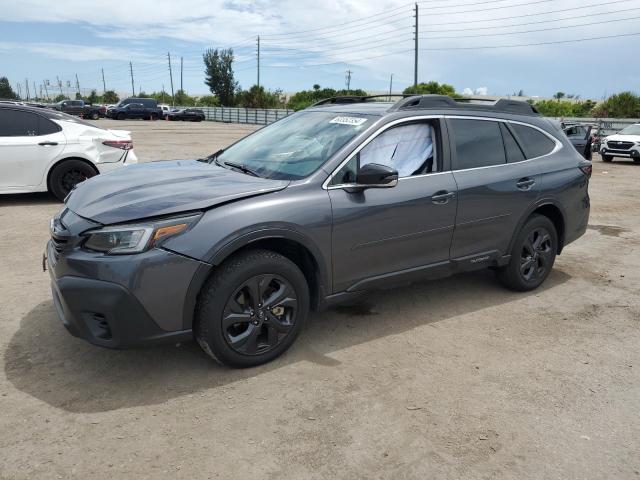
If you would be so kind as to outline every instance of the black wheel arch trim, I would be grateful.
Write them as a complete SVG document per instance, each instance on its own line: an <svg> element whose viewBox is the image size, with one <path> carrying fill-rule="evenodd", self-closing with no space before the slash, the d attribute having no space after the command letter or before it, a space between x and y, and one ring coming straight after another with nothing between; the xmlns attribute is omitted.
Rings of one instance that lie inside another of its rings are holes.
<svg viewBox="0 0 640 480"><path fill-rule="evenodd" d="M558 249L557 254L559 255L562 251L564 245L566 233L566 220L567 216L565 211L561 204L556 199L548 197L539 199L527 209L520 219L513 233L508 247L507 254L511 251L519 233L526 222L536 210L546 206L551 206L557 209L560 213L562 219L563 227L562 231L557 231L556 233L558 237Z"/></svg>
<svg viewBox="0 0 640 480"><path fill-rule="evenodd" d="M308 251L317 265L318 287L318 305L322 304L326 295L332 291L330 268L326 260L315 243L305 235L293 230L281 228L272 228L256 230L239 236L215 250L215 253L198 268L188 288L183 311L183 326L186 330L192 327L198 296L203 286L215 268L231 255L236 252L264 240L270 240L285 239L298 244Z"/></svg>

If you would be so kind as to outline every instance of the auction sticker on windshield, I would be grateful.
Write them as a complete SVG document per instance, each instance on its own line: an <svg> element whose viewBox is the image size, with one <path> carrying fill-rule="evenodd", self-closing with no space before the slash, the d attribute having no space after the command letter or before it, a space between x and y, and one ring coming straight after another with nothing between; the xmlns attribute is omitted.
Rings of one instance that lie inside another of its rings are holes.
<svg viewBox="0 0 640 480"><path fill-rule="evenodd" d="M366 118L350 117L346 117L342 116L344 117L336 117L332 119L329 123L342 124L346 125L359 126L365 123L367 120Z"/></svg>

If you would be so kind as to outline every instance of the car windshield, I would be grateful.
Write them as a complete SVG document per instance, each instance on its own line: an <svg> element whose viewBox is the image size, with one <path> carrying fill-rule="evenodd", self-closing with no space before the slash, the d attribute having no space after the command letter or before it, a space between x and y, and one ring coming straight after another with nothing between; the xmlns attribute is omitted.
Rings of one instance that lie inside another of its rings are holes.
<svg viewBox="0 0 640 480"><path fill-rule="evenodd" d="M312 173L325 163L332 155L349 141L376 121L378 117L370 115L312 111L310 112L299 112L274 123L241 140L210 160L222 165L226 162L242 167L264 178L292 180L304 178Z"/></svg>
<svg viewBox="0 0 640 480"><path fill-rule="evenodd" d="M620 131L619 134L626 135L640 135L640 124L635 124L627 127Z"/></svg>

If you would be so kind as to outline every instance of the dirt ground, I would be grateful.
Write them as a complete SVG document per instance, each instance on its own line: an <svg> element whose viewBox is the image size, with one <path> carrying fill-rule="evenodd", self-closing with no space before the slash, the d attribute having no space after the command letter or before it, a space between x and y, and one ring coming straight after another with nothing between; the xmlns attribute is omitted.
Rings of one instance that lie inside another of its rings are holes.
<svg viewBox="0 0 640 480"><path fill-rule="evenodd" d="M130 351L107 351L70 336L56 317L50 294L48 274L42 272L41 257L48 235L48 220L61 206L47 195L0 196L0 431L0 479L55 478L378 479L640 479L640 166L624 160L605 165L596 157L591 185L592 217L587 234L564 251L546 284L535 292L520 294L501 289L489 272L478 272L370 295L362 305L341 307L313 316L306 331L287 354L266 366L247 370L229 370L213 363L193 344ZM204 156L252 129L233 125L100 121L104 125L132 130L136 150L143 160Z"/></svg>

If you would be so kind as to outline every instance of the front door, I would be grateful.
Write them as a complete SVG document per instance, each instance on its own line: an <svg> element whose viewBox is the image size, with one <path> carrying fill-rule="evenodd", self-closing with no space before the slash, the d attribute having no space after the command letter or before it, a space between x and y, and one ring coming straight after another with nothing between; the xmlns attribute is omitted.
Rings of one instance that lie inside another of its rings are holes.
<svg viewBox="0 0 640 480"><path fill-rule="evenodd" d="M333 213L332 255L334 291L363 289L368 286L388 283L403 277L438 267L448 268L450 246L456 211L456 184L448 165L448 149L443 147L440 134L441 126L439 119L395 126L379 132L336 173L328 187ZM396 186L388 188L351 189L356 182L358 168L367 163L385 164L398 170L399 180Z"/></svg>

